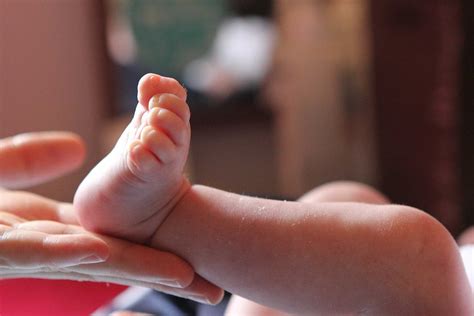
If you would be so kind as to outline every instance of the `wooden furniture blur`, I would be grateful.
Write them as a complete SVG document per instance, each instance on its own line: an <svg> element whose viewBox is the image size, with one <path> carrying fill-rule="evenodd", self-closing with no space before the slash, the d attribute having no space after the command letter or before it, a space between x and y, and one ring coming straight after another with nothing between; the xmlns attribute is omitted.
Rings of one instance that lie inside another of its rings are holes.
<svg viewBox="0 0 474 316"><path fill-rule="evenodd" d="M461 10L464 39L463 47L462 78L461 96L462 100L462 114L460 119L461 131L461 167L462 173L461 177L462 203L465 227L474 225L474 188L474 149L471 142L474 138L474 88L474 41L471 39L474 38L474 2L470 0L462 0Z"/></svg>
<svg viewBox="0 0 474 316"><path fill-rule="evenodd" d="M375 0L371 4L374 55L375 87L378 153L381 173L380 177L383 190L394 202L414 206L432 214L454 233L459 232L461 225L461 178L463 173L460 169L461 158L460 141L460 121L462 117L459 97L462 36L461 27L460 0L443 1ZM472 137L467 147L472 149Z"/></svg>

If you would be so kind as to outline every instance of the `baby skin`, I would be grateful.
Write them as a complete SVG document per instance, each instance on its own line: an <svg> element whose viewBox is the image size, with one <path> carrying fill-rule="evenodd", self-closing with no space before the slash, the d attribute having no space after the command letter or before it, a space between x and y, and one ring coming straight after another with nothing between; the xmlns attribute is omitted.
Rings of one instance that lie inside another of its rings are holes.
<svg viewBox="0 0 474 316"><path fill-rule="evenodd" d="M186 102L186 91L175 79L150 74L143 77L139 83L138 98L140 102L137 106L132 120L123 133L112 151L91 171L78 188L74 201L82 225L91 230L143 243L149 241L152 236L182 195L187 191L190 185L183 174L188 152L190 139L190 112Z"/></svg>
<svg viewBox="0 0 474 316"><path fill-rule="evenodd" d="M141 79L138 86L138 105L133 119L110 154L92 170L79 187L74 200L80 222L87 229L145 243L153 247L173 252L190 262L200 275L228 291L269 307L295 314L434 315L468 315L473 311L471 291L456 244L444 227L426 213L406 206L374 204L370 201L383 201L379 194L369 188L355 184L340 190L324 190L310 193L297 202L284 202L243 196L200 185L190 185L183 175L190 140L189 111L186 101L186 91L174 79L148 74ZM260 314L272 311L259 307ZM341 198L340 191L348 192L347 197Z"/></svg>

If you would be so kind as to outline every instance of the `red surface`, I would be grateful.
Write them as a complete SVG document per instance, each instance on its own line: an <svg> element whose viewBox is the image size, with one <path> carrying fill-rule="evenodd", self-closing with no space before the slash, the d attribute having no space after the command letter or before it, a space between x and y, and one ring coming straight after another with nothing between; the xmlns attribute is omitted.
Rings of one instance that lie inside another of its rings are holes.
<svg viewBox="0 0 474 316"><path fill-rule="evenodd" d="M100 283L48 280L26 279L20 279L16 280L8 280L0 281L0 316L41 316L45 315L50 316L77 316L88 315L98 307L107 302L125 289L125 287Z"/></svg>

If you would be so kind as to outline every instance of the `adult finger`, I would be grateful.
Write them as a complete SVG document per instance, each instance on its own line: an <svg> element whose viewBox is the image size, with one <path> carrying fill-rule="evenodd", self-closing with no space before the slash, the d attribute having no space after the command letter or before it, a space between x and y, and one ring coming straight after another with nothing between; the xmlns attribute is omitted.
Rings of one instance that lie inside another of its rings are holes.
<svg viewBox="0 0 474 316"><path fill-rule="evenodd" d="M85 147L83 141L75 134L64 132L37 132L21 134L7 139L0 140L0 186L11 188L17 188L31 186L59 176L78 167L83 162L85 155Z"/></svg>
<svg viewBox="0 0 474 316"><path fill-rule="evenodd" d="M200 276L196 275L192 283L187 287L181 290L177 291L171 294L184 297L190 299L207 304L211 304L213 305L217 304L221 301L224 296L224 291L220 288L206 280Z"/></svg>
<svg viewBox="0 0 474 316"><path fill-rule="evenodd" d="M7 213L8 213L26 220L48 220L61 222L69 224L76 224L78 223L71 204L67 203L62 203L32 193L20 191L16 191L0 190L0 198L1 202L0 207L0 219Z"/></svg>
<svg viewBox="0 0 474 316"><path fill-rule="evenodd" d="M173 254L115 238L96 235L105 241L109 248L109 256L107 261L94 264L72 266L68 267L68 271L90 276L94 280L107 281L116 283L121 280L121 284L145 286L176 295L190 297L195 300L207 303L218 303L222 298L222 290L195 274L191 266L180 258ZM36 221L17 224L17 228L39 230L52 234L79 234L85 231L80 227L73 225L68 225L47 221Z"/></svg>
<svg viewBox="0 0 474 316"><path fill-rule="evenodd" d="M0 224L10 226L15 225L23 222L26 221L22 218L12 214L3 212L0 211Z"/></svg>
<svg viewBox="0 0 474 316"><path fill-rule="evenodd" d="M44 279L69 280L99 282L105 282L129 286L138 286L152 289L175 296L182 297L202 303L216 305L222 300L224 294L223 290L210 283L202 278L197 276L191 285L187 288L182 289L155 283L133 279L122 278L117 276L101 275L92 275L85 273L81 273L70 271L70 268L58 268L55 272L47 268L40 269L16 270L0 268L0 278L4 279L25 278L39 278Z"/></svg>
<svg viewBox="0 0 474 316"><path fill-rule="evenodd" d="M91 275L117 277L129 279L135 279L155 283L165 284L176 287L185 287L189 285L194 277L194 272L190 265L175 255L144 246L113 238L97 235L107 243L109 248L109 256L107 261L96 265L79 266L75 268L71 268L71 271L86 273ZM67 225L56 221L33 221L16 224L14 228L18 231L24 232L29 231L33 234L41 233L53 236L61 236L61 234L72 234L92 236L92 233L86 231L81 227L73 225Z"/></svg>
<svg viewBox="0 0 474 316"><path fill-rule="evenodd" d="M182 289L159 285L152 288L155 290L175 296L177 296L195 301L206 304L216 305L221 301L224 296L224 291L220 288L209 282L203 278L196 274L192 283L187 287Z"/></svg>
<svg viewBox="0 0 474 316"><path fill-rule="evenodd" d="M79 226L75 225L64 224L59 222L47 220L37 220L35 221L25 221L14 224L13 228L23 231L35 231L44 233L49 234L61 235L72 234L83 234L87 235L94 236L92 233L88 232L83 228Z"/></svg>
<svg viewBox="0 0 474 316"><path fill-rule="evenodd" d="M164 284L174 287L185 287L189 286L195 277L193 268L184 260L173 254L126 241L110 237L100 236L106 242L109 247L110 255L107 261L101 263L71 267L71 271L90 274L96 276L106 276L145 281L156 284Z"/></svg>
<svg viewBox="0 0 474 316"><path fill-rule="evenodd" d="M7 268L23 269L40 268L44 267L53 269L57 267L65 267L80 264L100 262L106 260L109 254L108 246L100 239L90 234L70 234L64 235L50 234L39 231L23 230L5 225L0 225L0 266Z"/></svg>
<svg viewBox="0 0 474 316"><path fill-rule="evenodd" d="M109 256L106 262L68 267L72 271L90 275L96 278L118 278L132 280L136 282L146 282L157 286L157 284L166 285L170 287L187 287L193 293L209 296L211 301L215 301L217 295L221 290L200 278L193 281L195 277L193 269L188 263L173 254L115 238L97 235L93 235L107 244L109 251ZM25 222L15 226L23 232L32 230L32 234L37 234L39 230L44 234L79 234L84 231L81 227L66 225L45 220L57 220L60 215L58 215L58 206L64 208L63 212L69 212L73 210L70 204L60 203L31 194L18 192L5 192L3 196L8 195L7 201L15 197L14 201L19 201L29 200L29 204L14 212L29 219L45 219ZM44 263L44 260L35 259L35 262ZM23 258L23 265L32 268L25 263L26 258ZM31 206L35 206L31 211L27 208ZM29 194L26 200L24 194ZM86 234L94 234L86 232Z"/></svg>

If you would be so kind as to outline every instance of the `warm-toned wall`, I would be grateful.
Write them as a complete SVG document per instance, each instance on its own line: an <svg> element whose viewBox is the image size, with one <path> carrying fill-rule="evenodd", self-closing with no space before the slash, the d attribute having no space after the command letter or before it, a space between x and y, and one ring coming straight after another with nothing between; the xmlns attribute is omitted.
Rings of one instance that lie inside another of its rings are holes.
<svg viewBox="0 0 474 316"><path fill-rule="evenodd" d="M331 180L350 179L370 183L374 182L376 170L372 135L372 109L369 96L369 68L370 62L368 36L367 0L343 1L320 1L316 0L300 1L278 0L276 4L276 16L279 32L273 70L271 74L268 94L276 114L276 128L279 155L278 162L279 187L281 195L296 197L315 186Z"/></svg>
<svg viewBox="0 0 474 316"><path fill-rule="evenodd" d="M10 1L0 1L0 138L27 131L52 130L65 130L77 132L87 140L90 153L88 163L81 171L55 182L35 188L35 191L55 198L69 200L80 179L96 159L94 153L98 153L98 138L101 113L106 103L104 61L105 52L103 40L100 1L92 0L76 0Z"/></svg>

